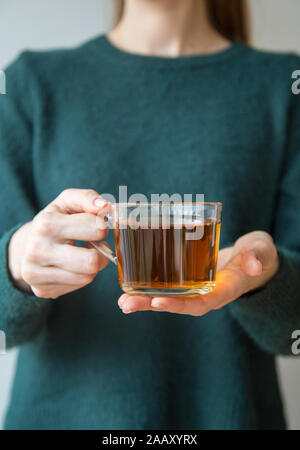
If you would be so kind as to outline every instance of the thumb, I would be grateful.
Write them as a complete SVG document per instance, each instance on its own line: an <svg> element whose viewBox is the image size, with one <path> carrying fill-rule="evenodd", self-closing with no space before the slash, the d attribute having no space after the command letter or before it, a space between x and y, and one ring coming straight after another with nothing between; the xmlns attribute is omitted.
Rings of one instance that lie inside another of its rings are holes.
<svg viewBox="0 0 300 450"><path fill-rule="evenodd" d="M259 276L263 271L273 267L277 260L277 250L272 240L266 239L256 239L244 247L241 252L241 266L244 273L251 277L255 276Z"/></svg>
<svg viewBox="0 0 300 450"><path fill-rule="evenodd" d="M244 273L249 276L252 277L257 276L261 274L263 268L262 263L258 258L256 253L254 249L250 250L249 250L242 254L241 263L241 267Z"/></svg>

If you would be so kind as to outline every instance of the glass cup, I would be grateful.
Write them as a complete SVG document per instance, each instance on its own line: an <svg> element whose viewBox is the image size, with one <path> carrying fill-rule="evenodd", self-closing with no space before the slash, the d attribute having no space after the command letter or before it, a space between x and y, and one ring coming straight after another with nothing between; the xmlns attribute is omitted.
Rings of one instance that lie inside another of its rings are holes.
<svg viewBox="0 0 300 450"><path fill-rule="evenodd" d="M192 296L210 292L215 285L216 270L220 236L222 203L198 202L200 203L117 203L111 205L111 212L108 216L114 232L116 257L103 243L92 243L101 253L118 265L119 284L125 293L136 295L165 296Z"/></svg>

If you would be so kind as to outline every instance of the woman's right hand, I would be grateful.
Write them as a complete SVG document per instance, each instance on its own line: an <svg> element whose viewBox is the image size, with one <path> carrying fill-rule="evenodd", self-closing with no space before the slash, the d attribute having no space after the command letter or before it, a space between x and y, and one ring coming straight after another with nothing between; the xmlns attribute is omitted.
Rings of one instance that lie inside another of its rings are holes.
<svg viewBox="0 0 300 450"><path fill-rule="evenodd" d="M103 216L110 206L95 190L67 189L44 209L36 215L32 221L26 224L16 231L10 241L8 251L8 264L11 275L15 283L20 289L33 292L37 297L46 298L57 298L62 295L80 288L92 282L97 275L110 261L88 244L84 247L74 246L75 241L98 241L104 239L109 231Z"/></svg>

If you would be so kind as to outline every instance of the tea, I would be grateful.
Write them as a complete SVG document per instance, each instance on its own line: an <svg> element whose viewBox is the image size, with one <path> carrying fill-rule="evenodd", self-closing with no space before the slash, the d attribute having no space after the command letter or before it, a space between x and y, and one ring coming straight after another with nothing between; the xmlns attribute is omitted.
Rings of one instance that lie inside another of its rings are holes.
<svg viewBox="0 0 300 450"><path fill-rule="evenodd" d="M114 230L120 285L125 292L141 294L156 295L162 290L161 295L183 295L185 290L190 295L208 292L214 284L219 243L221 222L211 219L205 219L205 223L193 224L188 221L179 228L172 223L166 228L161 225L156 228L147 227L141 228L133 228L123 223L121 228L117 223ZM190 239L191 233L196 233L202 237L198 239ZM202 227L198 231L195 227Z"/></svg>

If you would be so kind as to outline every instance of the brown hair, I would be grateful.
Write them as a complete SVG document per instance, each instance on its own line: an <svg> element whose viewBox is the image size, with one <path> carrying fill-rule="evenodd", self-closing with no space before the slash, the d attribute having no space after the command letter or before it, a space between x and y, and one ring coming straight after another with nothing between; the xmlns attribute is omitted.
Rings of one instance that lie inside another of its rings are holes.
<svg viewBox="0 0 300 450"><path fill-rule="evenodd" d="M213 27L223 36L232 41L238 41L248 43L249 41L249 15L246 0L205 0L208 13L208 17Z"/></svg>
<svg viewBox="0 0 300 450"><path fill-rule="evenodd" d="M208 17L212 26L224 37L232 41L238 41L248 43L249 41L249 17L247 5L247 0L205 0L208 13ZM124 6L124 0L115 0L116 5L115 14L115 22L117 23L122 14Z"/></svg>

